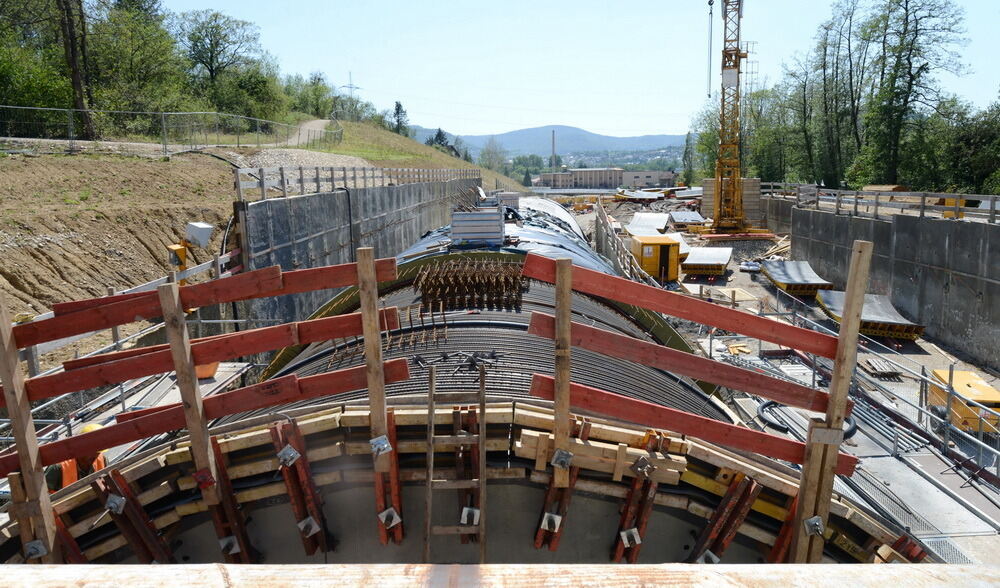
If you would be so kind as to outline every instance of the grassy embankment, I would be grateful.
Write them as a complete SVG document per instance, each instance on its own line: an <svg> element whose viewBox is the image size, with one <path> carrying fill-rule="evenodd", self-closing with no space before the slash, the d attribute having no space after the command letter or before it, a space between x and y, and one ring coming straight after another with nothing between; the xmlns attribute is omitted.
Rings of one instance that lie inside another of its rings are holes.
<svg viewBox="0 0 1000 588"><path fill-rule="evenodd" d="M360 157L379 167L411 168L474 168L478 166L403 136L367 123L342 122L344 129L344 138L341 143L326 151ZM498 180L502 185L514 189L525 189L520 184L512 179L487 169L482 169L484 189L495 189Z"/></svg>

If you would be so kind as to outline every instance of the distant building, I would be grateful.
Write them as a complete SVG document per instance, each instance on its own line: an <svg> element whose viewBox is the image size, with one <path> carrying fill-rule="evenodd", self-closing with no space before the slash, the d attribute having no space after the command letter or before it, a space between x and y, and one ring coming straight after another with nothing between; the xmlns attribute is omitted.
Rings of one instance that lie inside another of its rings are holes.
<svg viewBox="0 0 1000 588"><path fill-rule="evenodd" d="M552 188L592 188L615 189L623 186L633 188L658 187L674 187L676 173L664 171L626 171L621 168L610 168L577 168L565 169L560 172L553 172L541 173L539 177L539 185Z"/></svg>
<svg viewBox="0 0 1000 588"><path fill-rule="evenodd" d="M626 187L637 188L666 187L674 187L677 173L669 171L641 170L635 171L622 171L622 185Z"/></svg>

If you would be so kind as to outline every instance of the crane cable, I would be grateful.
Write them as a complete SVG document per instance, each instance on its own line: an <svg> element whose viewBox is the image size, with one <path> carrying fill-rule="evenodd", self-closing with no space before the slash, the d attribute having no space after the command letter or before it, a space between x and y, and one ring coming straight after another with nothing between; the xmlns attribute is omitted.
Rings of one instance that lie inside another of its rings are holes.
<svg viewBox="0 0 1000 588"><path fill-rule="evenodd" d="M708 5L709 9L708 14L708 53L707 66L706 89L707 97L711 99L711 84L712 78L711 73L712 51L713 15L713 10L714 0L708 0Z"/></svg>

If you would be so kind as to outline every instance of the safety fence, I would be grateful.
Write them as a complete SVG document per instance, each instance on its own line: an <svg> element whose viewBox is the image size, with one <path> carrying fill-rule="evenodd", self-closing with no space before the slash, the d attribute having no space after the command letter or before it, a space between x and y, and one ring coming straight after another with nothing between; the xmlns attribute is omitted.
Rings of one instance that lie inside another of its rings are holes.
<svg viewBox="0 0 1000 588"><path fill-rule="evenodd" d="M214 146L245 147L281 146L320 149L331 147L343 139L343 129L337 121L328 121L329 129L305 129L298 125L217 112L153 112L43 108L0 105L0 149L52 153L88 151L109 152L149 156L164 155Z"/></svg>
<svg viewBox="0 0 1000 588"><path fill-rule="evenodd" d="M347 187L351 189L458 180L483 180L480 168L438 169L356 167L301 166L288 167L241 168L234 170L237 195L240 201L264 199L325 192Z"/></svg>
<svg viewBox="0 0 1000 588"><path fill-rule="evenodd" d="M993 485L1000 476L1000 411L961 394L956 388L954 378L955 364L949 365L949 377L945 381L929 374L926 366L863 334L859 334L859 341L865 353L871 355L897 369L901 380L910 382L906 387L911 393L902 393L898 386L888 387L886 383L860 369L855 372L855 392L888 400L887 407L897 412L901 422L891 426L895 429L889 436L906 434L907 426L917 429L927 439L931 439L967 471L977 478L989 473ZM758 314L779 317L792 323L825 334L836 335L837 331L812 318L813 309L800 300L775 288L775 306L770 313L758 308ZM829 371L830 366L821 359L810 358L811 367L820 373Z"/></svg>
<svg viewBox="0 0 1000 588"><path fill-rule="evenodd" d="M594 235L595 247L597 252L609 259L620 274L634 281L658 287L656 280L642 269L619 235L614 229L611 221L599 199L595 205L596 215Z"/></svg>
<svg viewBox="0 0 1000 588"><path fill-rule="evenodd" d="M916 215L922 218L926 216L939 216L943 218L962 218L996 223L1000 205L1000 196L989 195L919 192L855 191L830 189L811 184L761 183L761 193L780 198L794 199L797 206L834 211L838 215L842 214L874 218L903 214Z"/></svg>

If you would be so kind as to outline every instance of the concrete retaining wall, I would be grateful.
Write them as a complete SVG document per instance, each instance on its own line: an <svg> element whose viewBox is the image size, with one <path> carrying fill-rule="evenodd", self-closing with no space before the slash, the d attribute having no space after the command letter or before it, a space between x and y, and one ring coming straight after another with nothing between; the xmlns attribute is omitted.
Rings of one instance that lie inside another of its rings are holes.
<svg viewBox="0 0 1000 588"><path fill-rule="evenodd" d="M460 202L462 192L481 183L477 178L357 189L269 199L248 203L246 216L251 270L279 264L284 271L353 262L355 248L365 246L373 247L377 258L395 256L420 238L424 232L450 223L451 209ZM305 319L334 294L334 289L252 301L250 316L291 321Z"/></svg>
<svg viewBox="0 0 1000 588"><path fill-rule="evenodd" d="M926 326L926 334L991 367L1000 367L1000 225L974 222L897 215L886 220L836 215L832 212L795 208L789 203L792 259L808 260L819 274L842 288L846 282L851 243L858 239L873 241L874 248L868 292L889 295L895 307L909 319ZM768 198L768 226L777 232L782 225L783 203Z"/></svg>

